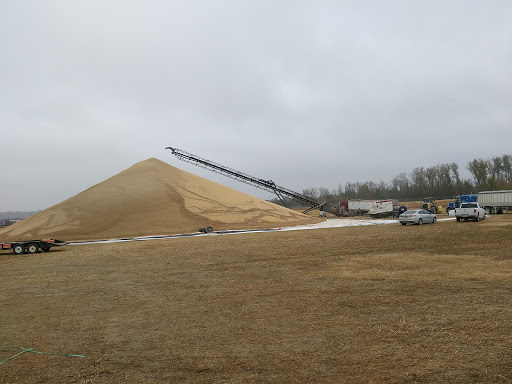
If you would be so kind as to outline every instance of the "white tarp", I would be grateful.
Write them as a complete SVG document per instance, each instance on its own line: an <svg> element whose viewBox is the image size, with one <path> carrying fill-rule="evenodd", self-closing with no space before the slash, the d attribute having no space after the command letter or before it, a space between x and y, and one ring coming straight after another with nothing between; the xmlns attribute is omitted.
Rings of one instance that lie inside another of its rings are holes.
<svg viewBox="0 0 512 384"><path fill-rule="evenodd" d="M108 243L114 243L136 241L144 241L162 239L167 239L188 237L197 236L210 236L255 233L259 233L281 231L287 231L306 230L332 228L364 226L376 225L397 224L399 220L373 219L364 220L344 219L328 219L316 224L296 226L292 227L284 227L261 230L237 230L215 231L211 233L196 233L167 236L147 236L128 238L90 241L70 242L69 245L103 244ZM447 218L443 219L438 219L438 221L445 221L454 220L454 218Z"/></svg>

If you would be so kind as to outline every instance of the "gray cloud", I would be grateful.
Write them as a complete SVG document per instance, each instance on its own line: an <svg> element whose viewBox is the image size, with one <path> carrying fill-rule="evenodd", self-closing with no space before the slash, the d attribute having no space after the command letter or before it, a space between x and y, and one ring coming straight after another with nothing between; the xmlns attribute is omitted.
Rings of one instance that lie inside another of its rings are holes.
<svg viewBox="0 0 512 384"><path fill-rule="evenodd" d="M62 1L5 1L0 4L0 121L3 143L2 173L10 176L9 188L2 188L0 209L43 209L77 193L148 157L156 157L173 165L261 197L269 196L176 160L164 147L171 145L298 191L311 186L333 188L348 181L389 181L399 173L444 162L457 162L461 167L474 158L510 153L512 138L512 4L508 1L390 1L251 2L231 1L92 1L70 2Z"/></svg>

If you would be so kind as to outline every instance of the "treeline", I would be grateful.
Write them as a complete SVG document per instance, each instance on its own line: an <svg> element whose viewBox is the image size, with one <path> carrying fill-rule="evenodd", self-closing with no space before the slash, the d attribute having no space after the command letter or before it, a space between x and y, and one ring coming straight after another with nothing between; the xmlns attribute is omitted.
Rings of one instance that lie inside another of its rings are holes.
<svg viewBox="0 0 512 384"><path fill-rule="evenodd" d="M347 182L344 186L341 184L333 191L323 187L303 189L302 193L317 200L334 202L339 200L354 199L364 199L373 200L393 198L402 201L421 200L428 195L438 199L449 198L462 194L476 193L480 191L491 190L512 189L512 155L504 155L487 159L476 159L469 162L466 166L473 178L469 179L461 179L458 164L454 163L439 164L428 168L421 167L413 169L410 173L402 172L389 182ZM296 202L286 199L287 206L297 206ZM280 199L276 198L271 201L281 205Z"/></svg>
<svg viewBox="0 0 512 384"><path fill-rule="evenodd" d="M39 211L2 211L4 212L0 212L0 220L4 220L11 219L16 220L23 219L32 215L38 212Z"/></svg>

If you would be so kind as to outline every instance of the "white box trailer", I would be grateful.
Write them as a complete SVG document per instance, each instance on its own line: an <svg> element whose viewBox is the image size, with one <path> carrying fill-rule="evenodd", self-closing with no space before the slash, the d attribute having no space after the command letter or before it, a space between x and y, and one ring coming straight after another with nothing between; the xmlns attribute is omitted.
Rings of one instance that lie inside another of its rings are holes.
<svg viewBox="0 0 512 384"><path fill-rule="evenodd" d="M394 215L394 201L392 200L377 200L379 201L375 201L371 202L370 209L370 215L372 218L385 217Z"/></svg>
<svg viewBox="0 0 512 384"><path fill-rule="evenodd" d="M348 210L350 211L354 211L369 212L370 210L370 206L373 201L369 200L362 200L356 199L354 200L348 200Z"/></svg>
<svg viewBox="0 0 512 384"><path fill-rule="evenodd" d="M477 201L481 207L485 209L489 213L503 213L504 210L512 209L512 190L500 190L498 191L487 191L479 192Z"/></svg>

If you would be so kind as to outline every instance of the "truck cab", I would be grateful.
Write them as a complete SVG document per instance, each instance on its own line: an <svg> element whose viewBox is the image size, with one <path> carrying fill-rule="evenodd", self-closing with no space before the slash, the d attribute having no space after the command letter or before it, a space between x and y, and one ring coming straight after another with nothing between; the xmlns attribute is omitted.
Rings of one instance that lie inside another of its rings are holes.
<svg viewBox="0 0 512 384"><path fill-rule="evenodd" d="M457 208L460 208L462 203L470 203L477 202L478 195L474 194L469 194L467 195L460 195L456 196L456 200L453 202L449 202L448 206L446 209L447 214L449 214L451 210L453 210Z"/></svg>

